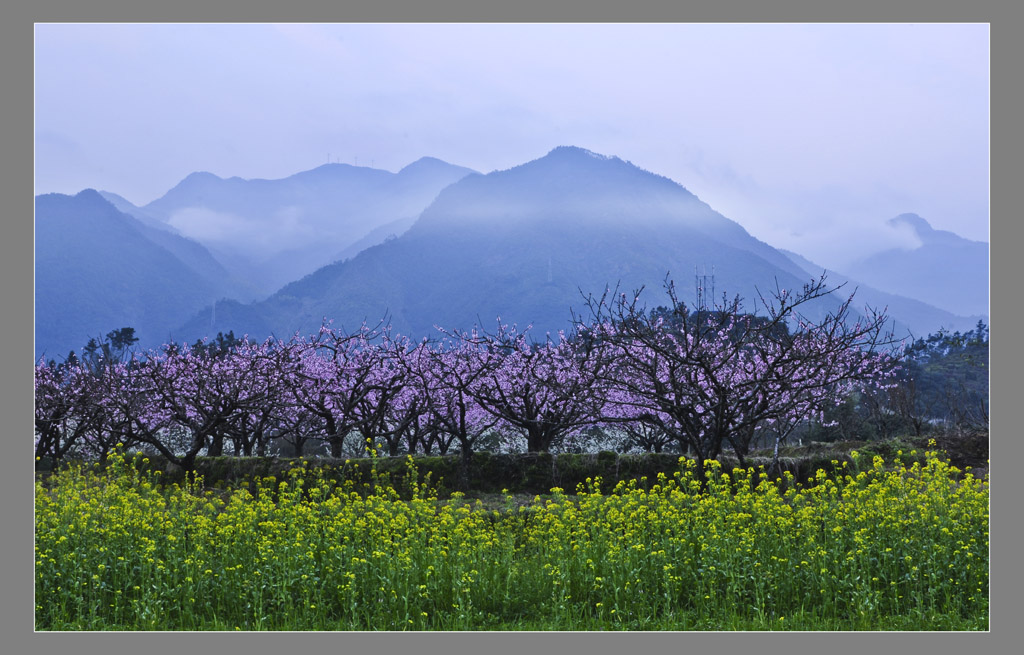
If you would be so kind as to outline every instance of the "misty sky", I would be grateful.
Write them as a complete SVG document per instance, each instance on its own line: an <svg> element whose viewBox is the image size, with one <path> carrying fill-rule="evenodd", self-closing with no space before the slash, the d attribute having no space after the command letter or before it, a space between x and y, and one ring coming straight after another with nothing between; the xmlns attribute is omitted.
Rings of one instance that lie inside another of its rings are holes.
<svg viewBox="0 0 1024 655"><path fill-rule="evenodd" d="M340 24L334 25L40 24L35 27L36 193L74 193L88 187L117 192L139 206L156 199L193 171L206 170L223 177L280 178L333 160L395 171L425 155L488 173L538 158L557 145L575 145L623 159L678 182L762 240L832 266L892 244L914 245L903 235L885 227L886 220L906 211L919 214L935 227L987 242L989 218L989 27L984 24L815 25L591 24Z"/></svg>

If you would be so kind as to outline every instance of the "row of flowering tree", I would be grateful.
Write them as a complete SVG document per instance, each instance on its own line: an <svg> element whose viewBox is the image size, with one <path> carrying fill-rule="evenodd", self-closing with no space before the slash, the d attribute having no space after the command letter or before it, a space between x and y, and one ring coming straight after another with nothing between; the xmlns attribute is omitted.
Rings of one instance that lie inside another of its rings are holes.
<svg viewBox="0 0 1024 655"><path fill-rule="evenodd" d="M892 386L898 362L892 332L885 332L886 315L869 310L856 317L851 313L852 295L833 312L815 322L802 315L808 304L832 293L823 276L796 294L780 288L768 299L759 295L757 313L744 312L739 298L710 310L691 311L677 297L671 281L666 284L671 309L645 313L639 305L640 293L588 300L592 321L580 332L592 341L607 343L612 361L606 417L651 429L695 455L698 460L716 459L728 448L742 464L757 438L771 438L777 460L779 447L798 425L812 418L821 419L825 410L842 402L851 391L860 388L880 389Z"/></svg>
<svg viewBox="0 0 1024 655"><path fill-rule="evenodd" d="M104 458L114 444L151 449L189 471L198 455L267 455L273 443L287 442L298 455L313 445L336 458L369 439L391 454L460 451L467 460L487 435L504 435L506 448L540 452L593 433L594 426L623 430L655 450L672 443L703 461L730 451L743 462L756 441L770 435L777 448L796 425L842 400L854 386L888 384L893 368L882 315L872 314L858 322L851 317L849 301L817 323L804 319L799 309L830 292L821 279L794 295L779 290L757 315L743 312L738 300L710 311L689 311L668 283L670 310L646 312L638 297L612 294L589 300L590 316L572 331L532 342L528 334L500 324L495 332L442 333L440 340L412 342L382 326L345 333L325 324L316 335L253 342L245 339L223 347L167 345L161 350L121 357L93 357L89 362L39 363L36 368L36 455L58 461L71 455Z"/></svg>

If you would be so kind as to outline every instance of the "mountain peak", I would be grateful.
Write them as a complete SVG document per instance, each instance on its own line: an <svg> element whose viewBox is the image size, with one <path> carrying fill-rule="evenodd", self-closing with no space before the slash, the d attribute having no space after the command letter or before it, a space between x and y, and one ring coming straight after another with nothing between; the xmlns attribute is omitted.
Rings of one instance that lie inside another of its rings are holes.
<svg viewBox="0 0 1024 655"><path fill-rule="evenodd" d="M601 161L614 161L619 159L618 157L603 155L578 146L563 145L553 148L544 158L580 158L584 157Z"/></svg>
<svg viewBox="0 0 1024 655"><path fill-rule="evenodd" d="M107 203L108 201L102 197L102 195L96 190L92 188L86 188L74 195L75 197L81 200L86 200L94 202L100 202Z"/></svg>
<svg viewBox="0 0 1024 655"><path fill-rule="evenodd" d="M210 172L204 171L197 171L190 174L183 179L182 182L196 182L220 180L223 179L218 176Z"/></svg>
<svg viewBox="0 0 1024 655"><path fill-rule="evenodd" d="M455 165L434 157L424 156L400 169L397 175L403 178L424 178L447 179L452 183L466 176L478 173L475 170L461 166Z"/></svg>
<svg viewBox="0 0 1024 655"><path fill-rule="evenodd" d="M889 225L895 227L902 225L906 225L914 229L918 235L928 234L934 230L927 220L914 213L905 213L888 220Z"/></svg>
<svg viewBox="0 0 1024 655"><path fill-rule="evenodd" d="M445 167L452 166L439 158L424 156L400 169L399 174L413 170L423 168Z"/></svg>
<svg viewBox="0 0 1024 655"><path fill-rule="evenodd" d="M86 188L73 195L61 193L52 193L42 194L35 197L37 212L41 205L49 208L62 207L73 207L80 211L85 210L94 212L98 210L104 212L115 211L113 205L94 189Z"/></svg>
<svg viewBox="0 0 1024 655"><path fill-rule="evenodd" d="M164 197L184 191L193 192L200 190L204 190L219 182L224 181L220 177L212 173L204 171L197 171L189 174L170 190Z"/></svg>
<svg viewBox="0 0 1024 655"><path fill-rule="evenodd" d="M915 214L905 213L886 221L889 227L913 230L916 243L910 248L897 244L852 264L843 272L873 287L918 300L959 316L987 315L989 310L988 277L989 248L987 243L966 239L950 231L935 229L924 219Z"/></svg>
<svg viewBox="0 0 1024 655"><path fill-rule="evenodd" d="M350 164L337 162L332 162L317 166L311 169L299 172L282 179L291 180L319 180L317 181L338 179L349 175L362 173L364 171L377 171L377 169L371 169L367 167L358 167ZM274 180L271 182L277 182L281 180Z"/></svg>

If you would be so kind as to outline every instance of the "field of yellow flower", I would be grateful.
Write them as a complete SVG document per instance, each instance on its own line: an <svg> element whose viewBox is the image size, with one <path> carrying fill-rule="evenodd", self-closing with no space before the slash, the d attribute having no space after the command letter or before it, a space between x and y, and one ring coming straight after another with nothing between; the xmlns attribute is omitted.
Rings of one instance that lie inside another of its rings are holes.
<svg viewBox="0 0 1024 655"><path fill-rule="evenodd" d="M704 485L686 460L674 477L621 485L603 494L599 479L569 495L558 489L521 507L508 495L505 509L487 509L458 495L441 501L411 473L402 493L380 483L370 492L326 479L302 465L281 480L264 477L248 488L205 490L200 479L184 485L161 485L159 474L146 472L140 456L120 456L103 471L73 467L36 484L36 630L901 630L988 630L988 482L963 473L930 452L923 465L858 458L802 487L786 479L771 482L753 470L726 475L711 462Z"/></svg>

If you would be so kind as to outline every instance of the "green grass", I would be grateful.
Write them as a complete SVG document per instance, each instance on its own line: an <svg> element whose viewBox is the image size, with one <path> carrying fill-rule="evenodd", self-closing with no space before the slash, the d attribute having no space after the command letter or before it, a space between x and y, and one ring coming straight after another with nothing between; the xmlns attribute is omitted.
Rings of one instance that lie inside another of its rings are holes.
<svg viewBox="0 0 1024 655"><path fill-rule="evenodd" d="M753 470L725 474L711 462L705 487L690 468L602 493L598 480L570 495L557 488L541 498L494 494L471 502L459 494L440 501L411 469L400 490L378 483L372 493L324 479L314 468L298 468L283 479L262 478L250 489L206 490L201 479L168 486L136 460L119 458L103 472L75 467L55 474L36 487L36 629L41 630L683 630L988 630L988 485L929 454L908 464L855 456L831 475L821 470L809 486L764 480Z"/></svg>

